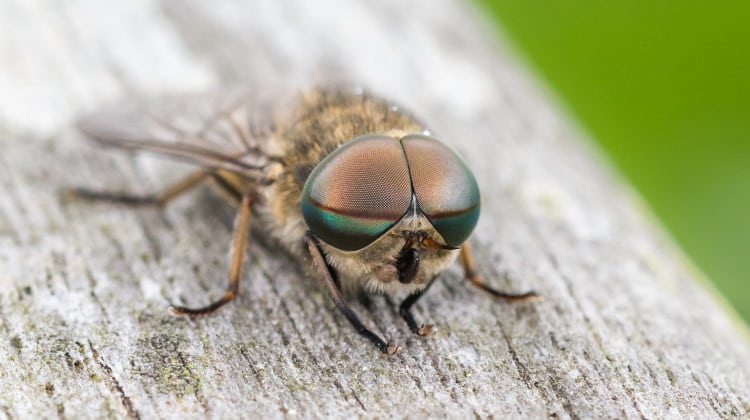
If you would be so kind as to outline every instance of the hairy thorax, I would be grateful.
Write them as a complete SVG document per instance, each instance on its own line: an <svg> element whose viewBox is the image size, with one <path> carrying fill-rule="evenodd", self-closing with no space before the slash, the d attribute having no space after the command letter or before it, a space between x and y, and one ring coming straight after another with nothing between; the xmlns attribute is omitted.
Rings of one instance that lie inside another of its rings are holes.
<svg viewBox="0 0 750 420"><path fill-rule="evenodd" d="M316 165L329 154L345 143L363 135L391 133L419 133L425 130L423 125L391 103L359 93L335 89L311 92L300 97L291 117L283 118L284 124L275 127L271 140L282 151L280 161L269 168L271 184L264 189L259 213L269 234L301 260L308 260L303 238L307 230L300 208L300 198L305 181ZM407 284L399 282L396 262L409 236L422 236L441 241L440 236L425 217L417 214L407 214L400 222L370 245L358 251L346 252L321 242L327 262L336 270L339 282L344 289L363 288L368 291L383 292L398 290L415 291L425 287L440 272L455 260L458 251L445 249L433 250L417 244L420 255L419 269L412 281Z"/></svg>

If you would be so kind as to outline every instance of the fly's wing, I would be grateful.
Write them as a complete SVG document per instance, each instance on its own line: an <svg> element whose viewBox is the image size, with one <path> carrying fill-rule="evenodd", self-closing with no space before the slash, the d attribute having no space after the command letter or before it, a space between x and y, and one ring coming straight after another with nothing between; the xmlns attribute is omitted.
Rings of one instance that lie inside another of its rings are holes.
<svg viewBox="0 0 750 420"><path fill-rule="evenodd" d="M120 104L93 114L80 120L78 126L86 135L102 144L132 150L140 150L153 152L193 163L206 168L228 170L250 177L257 177L269 159L262 146L263 139L268 137L273 123L272 101L259 97L254 97L245 92L227 92L167 98L154 101L136 101Z"/></svg>

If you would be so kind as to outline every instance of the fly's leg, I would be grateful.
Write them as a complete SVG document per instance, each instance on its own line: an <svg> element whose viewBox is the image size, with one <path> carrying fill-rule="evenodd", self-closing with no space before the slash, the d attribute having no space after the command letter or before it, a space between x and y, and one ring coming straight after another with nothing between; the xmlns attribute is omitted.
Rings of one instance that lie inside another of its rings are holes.
<svg viewBox="0 0 750 420"><path fill-rule="evenodd" d="M233 300L239 293L242 267L247 245L252 200L250 194L246 194L242 196L235 228L228 284L222 297L206 306L198 308L191 308L172 305L169 310L173 315L195 317L209 314L215 311L225 304Z"/></svg>
<svg viewBox="0 0 750 420"><path fill-rule="evenodd" d="M238 295L241 276L241 270L247 244L252 197L250 193L241 195L230 185L218 181L218 186L232 196L239 198L240 206L238 213L234 236L228 286L220 299L204 307L198 308L190 308L172 305L169 312L179 316L198 316L210 314L232 300ZM160 193L151 195L135 195L96 191L80 188L73 188L65 191L66 196L76 199L81 199L95 201L104 201L135 206L142 206L149 205L164 206L179 196L192 189L208 179L222 180L212 172L200 170L192 173L168 187Z"/></svg>
<svg viewBox="0 0 750 420"><path fill-rule="evenodd" d="M184 193L192 189L210 177L211 173L203 170L194 172L157 194L147 195L139 195L101 191L96 191L83 188L71 188L64 191L65 197L76 199L80 199L94 201L104 201L134 206L143 206L148 205L163 206Z"/></svg>
<svg viewBox="0 0 750 420"><path fill-rule="evenodd" d="M464 270L466 279L474 285L491 295L495 300L513 303L518 303L537 300L541 300L542 296L532 291L521 294L513 294L499 291L486 284L479 276L477 272L473 257L471 253L469 244L466 241L460 248L460 260Z"/></svg>
<svg viewBox="0 0 750 420"><path fill-rule="evenodd" d="M417 324L411 311L411 307L422 297L433 283L433 279L425 288L406 297L399 307L399 313L406 322L411 331L421 336L430 336L433 331L433 324L421 324L421 326Z"/></svg>
<svg viewBox="0 0 750 420"><path fill-rule="evenodd" d="M396 354L401 348L394 342L387 343L381 338L366 327L344 299L331 273L331 269L325 261L321 252L312 235L308 232L305 236L309 251L313 260L313 264L321 275L332 299L339 310L347 319L359 334L366 338L371 342L383 353L389 355Z"/></svg>

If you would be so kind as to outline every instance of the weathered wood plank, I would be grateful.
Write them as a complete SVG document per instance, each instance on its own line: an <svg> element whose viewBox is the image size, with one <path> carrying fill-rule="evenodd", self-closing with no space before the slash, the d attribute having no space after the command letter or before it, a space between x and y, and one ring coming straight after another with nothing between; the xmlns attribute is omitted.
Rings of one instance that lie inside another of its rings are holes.
<svg viewBox="0 0 750 420"><path fill-rule="evenodd" d="M467 6L455 1L213 1L52 2L19 0L0 3L0 361L0 412L6 417L225 417L265 415L333 416L378 416L625 417L747 417L750 413L750 351L744 330L635 198L555 105ZM151 159L106 153L85 142L72 128L71 119L121 95L203 90L225 84L295 83L333 77L359 82L410 107L470 161L482 187L484 212L473 242L483 274L496 285L520 291L532 288L546 296L545 302L514 307L496 304L461 282L458 268L449 271L416 308L417 315L435 323L439 332L428 340L411 336L388 299L374 297L371 309L358 305L379 332L406 345L397 357L384 358L355 334L331 304L322 287L301 274L279 249L251 243L242 297L215 316L196 321L174 318L165 311L169 301L199 304L223 290L233 210L206 189L181 199L164 211L63 202L57 193L62 185L81 185L143 191L159 188L185 168Z"/></svg>

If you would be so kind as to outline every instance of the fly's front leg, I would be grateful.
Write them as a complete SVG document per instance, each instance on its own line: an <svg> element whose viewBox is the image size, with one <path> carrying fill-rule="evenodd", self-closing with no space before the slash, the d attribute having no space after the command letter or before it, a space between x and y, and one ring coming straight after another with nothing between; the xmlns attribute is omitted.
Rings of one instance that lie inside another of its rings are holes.
<svg viewBox="0 0 750 420"><path fill-rule="evenodd" d="M491 295L495 300L516 303L539 300L543 297L532 291L521 294L513 294L499 291L486 284L478 275L472 254L468 242L465 242L460 248L460 260L464 270L466 279L474 285Z"/></svg>
<svg viewBox="0 0 750 420"><path fill-rule="evenodd" d="M387 343L381 338L366 327L344 299L339 288L332 275L331 271L312 235L308 232L305 237L314 265L322 277L331 297L339 310L347 319L359 334L371 341L382 353L389 355L396 354L401 348L394 342Z"/></svg>
<svg viewBox="0 0 750 420"><path fill-rule="evenodd" d="M412 332L422 336L430 336L433 331L433 324L424 324L418 325L411 312L411 308L426 292L434 282L434 279L423 289L408 296L399 306L399 313L406 322Z"/></svg>
<svg viewBox="0 0 750 420"><path fill-rule="evenodd" d="M170 312L175 315L196 317L210 314L235 298L239 293L239 289L241 278L241 271L246 250L249 231L249 226L252 200L250 194L244 194L241 200L235 228L229 277L229 282L222 297L206 306L198 308L190 308L182 306L170 306Z"/></svg>
<svg viewBox="0 0 750 420"><path fill-rule="evenodd" d="M163 206L184 193L194 188L209 178L212 173L201 170L192 173L168 187L158 194L146 195L140 195L101 191L96 191L84 188L72 188L68 189L63 192L64 196L73 199L80 199L94 201L103 201L134 206L141 206L150 205Z"/></svg>

